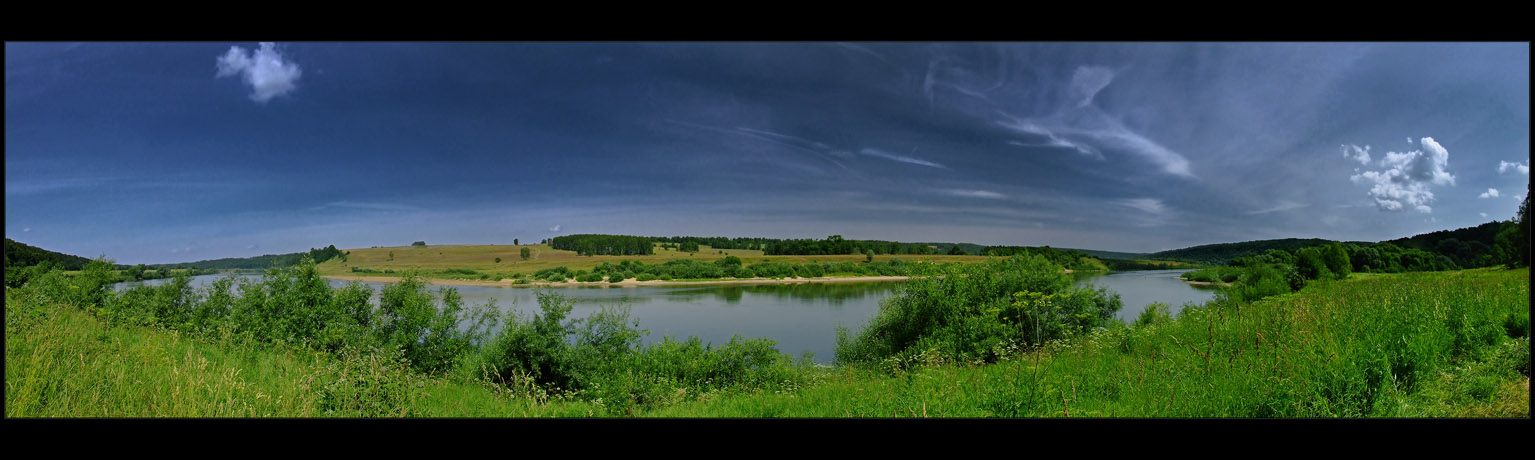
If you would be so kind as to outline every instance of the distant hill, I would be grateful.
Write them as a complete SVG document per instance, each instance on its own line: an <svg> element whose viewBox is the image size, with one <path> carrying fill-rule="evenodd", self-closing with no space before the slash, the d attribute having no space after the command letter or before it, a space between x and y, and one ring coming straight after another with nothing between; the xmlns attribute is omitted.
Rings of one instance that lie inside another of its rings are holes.
<svg viewBox="0 0 1535 460"><path fill-rule="evenodd" d="M1146 259L1165 260L1177 260L1211 264L1223 264L1235 258L1259 255L1269 250L1274 249L1293 251L1307 247L1329 244L1335 241L1323 239L1307 239L1290 238L1286 239L1264 240L1235 243L1227 243L1204 245L1153 253L1145 256Z"/></svg>
<svg viewBox="0 0 1535 460"><path fill-rule="evenodd" d="M1507 222L1493 221L1476 226L1452 230L1444 230L1379 242L1392 244L1404 248L1420 250L1432 254L1443 255L1460 267L1488 266L1497 263L1493 248L1497 247L1496 236ZM1176 260L1210 264L1224 264L1236 258L1258 255L1272 249L1292 251L1307 247L1329 244L1334 240L1289 238L1281 239L1204 245L1147 254L1142 258L1158 260ZM1342 243L1361 246L1373 246L1380 243L1356 241ZM1103 251L1083 251L1092 254Z"/></svg>
<svg viewBox="0 0 1535 460"><path fill-rule="evenodd" d="M312 249L307 252L267 255L245 258L226 258L171 264L163 264L158 267L176 269L194 268L222 270L233 269L264 269L276 266L289 266L296 265L305 254L309 255L318 263L323 262L332 258L346 256L343 252L331 245L322 249Z"/></svg>
<svg viewBox="0 0 1535 460"><path fill-rule="evenodd" d="M1132 253L1084 249L1060 248L1064 250L1074 250L1083 252L1100 259L1120 259L1129 260L1146 258L1149 254L1143 253Z"/></svg>
<svg viewBox="0 0 1535 460"><path fill-rule="evenodd" d="M84 257L50 251L25 244L6 238L4 245L5 266L10 267L23 267L36 265L46 261L65 270L81 270L92 260Z"/></svg>
<svg viewBox="0 0 1535 460"><path fill-rule="evenodd" d="M1504 224L1503 222L1493 221L1473 227L1438 231L1385 241L1406 248L1410 248L1444 255L1463 268L1467 266L1486 265L1477 259L1482 255L1490 253L1492 248L1496 246L1496 237Z"/></svg>

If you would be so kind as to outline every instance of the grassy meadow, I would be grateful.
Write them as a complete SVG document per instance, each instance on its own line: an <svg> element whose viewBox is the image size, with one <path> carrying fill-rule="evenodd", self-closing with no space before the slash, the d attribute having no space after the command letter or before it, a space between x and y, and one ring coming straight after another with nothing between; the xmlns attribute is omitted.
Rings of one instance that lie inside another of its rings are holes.
<svg viewBox="0 0 1535 460"><path fill-rule="evenodd" d="M614 378L579 393L543 391L529 379L480 379L472 369L508 355L473 353L455 371L422 373L398 355L345 348L324 350L285 341L263 342L221 327L190 333L178 328L134 323L101 310L63 283L49 291L28 286L6 289L6 417L1052 417L1529 417L1529 270L1478 269L1448 272L1355 275L1344 280L1311 282L1302 290L1250 302L1224 298L1168 316L1153 309L1132 324L1113 322L1106 328L1055 338L1041 345L1003 348L988 361L958 360L927 352L829 368L769 359L747 368L733 367L764 357L753 345L705 347L678 341L592 361ZM534 344L536 320L495 343ZM751 384L708 384L724 376L751 379Z"/></svg>
<svg viewBox="0 0 1535 460"><path fill-rule="evenodd" d="M543 244L530 245L473 245L407 246L350 249L346 260L332 259L318 265L321 274L328 276L401 276L404 271L414 268L421 270L424 277L447 279L477 279L483 274L489 274L495 280L562 266L573 270L590 270L604 263L616 264L626 259L649 264L663 264L669 260L682 259L710 262L729 256L737 256L746 263L775 262L798 264L810 262L864 262L867 256L860 254L830 255L764 255L762 250L717 249L704 245L695 253L662 248L657 244L653 255L604 255L582 256L573 251L555 249ZM983 261L987 257L962 255L875 255L872 262L879 263L897 259L910 262L927 261L938 263L956 262L971 263ZM522 248L530 249L530 257L524 261L519 254ZM375 271L368 273L354 273L353 267ZM473 275L448 270L473 270Z"/></svg>

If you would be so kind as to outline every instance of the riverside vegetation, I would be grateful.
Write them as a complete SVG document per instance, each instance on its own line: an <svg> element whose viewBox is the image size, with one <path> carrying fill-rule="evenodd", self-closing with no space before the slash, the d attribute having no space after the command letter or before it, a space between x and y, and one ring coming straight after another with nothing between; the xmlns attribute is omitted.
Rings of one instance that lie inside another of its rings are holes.
<svg viewBox="0 0 1535 460"><path fill-rule="evenodd" d="M1073 288L1059 266L1033 255L939 268L931 275L906 282L862 331L839 333L836 368L819 367L777 352L770 340L737 338L720 345L672 338L641 345L642 330L621 307L571 320L569 302L555 294L539 294L539 314L503 316L494 305L465 306L452 287L432 292L414 275L383 288L377 308L370 303L371 289L358 284L331 289L310 262L268 270L261 281L222 280L200 291L183 276L164 284L111 293L111 265L98 260L74 277L50 270L6 291L6 416L333 416L366 417L424 416L862 416L1147 417L1528 416L1528 271L1503 269L1318 277L1296 291L1280 269L1263 263L1242 267L1234 287L1203 306L1188 305L1175 317L1154 306L1131 325L1112 320L1118 301L1104 291Z"/></svg>

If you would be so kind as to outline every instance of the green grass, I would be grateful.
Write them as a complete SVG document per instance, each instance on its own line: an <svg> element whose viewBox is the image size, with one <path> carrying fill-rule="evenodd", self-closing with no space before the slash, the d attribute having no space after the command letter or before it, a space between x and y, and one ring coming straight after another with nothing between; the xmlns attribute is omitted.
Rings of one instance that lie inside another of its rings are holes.
<svg viewBox="0 0 1535 460"><path fill-rule="evenodd" d="M789 395L761 394L675 405L649 413L654 416L919 417L1331 417L1528 417L1528 271L1471 270L1458 272L1403 274L1321 283L1294 294L1269 298L1252 304L1215 306L1186 310L1177 320L1140 328L1117 328L1062 342L991 366L944 363L894 375L844 368L820 384Z"/></svg>
<svg viewBox="0 0 1535 460"><path fill-rule="evenodd" d="M684 259L708 262L734 255L751 264L767 261L797 264L812 262L864 262L867 256L860 254L834 255L764 255L761 250L726 249L719 250L703 245L697 253L661 249L658 244L654 255L611 256L607 255L581 256L572 251L553 249L546 245L458 245L415 247L407 246L351 249L345 263L338 258L317 265L322 275L341 277L375 276L398 277L409 268L422 269L422 275L432 278L478 280L483 274L490 274L490 281L562 266L572 270L590 270L604 263L616 264L623 260L632 260L649 264L662 264L669 260ZM925 261L940 263L954 262L975 263L985 261L988 257L961 255L875 255L874 262L879 263L899 259L910 262ZM532 254L528 260L521 260L520 253L521 248L529 248ZM375 271L380 273L355 273L351 267ZM497 257L503 260L499 263L494 262ZM391 269L394 273L381 273Z"/></svg>
<svg viewBox="0 0 1535 460"><path fill-rule="evenodd" d="M926 365L894 372L864 366L807 371L803 381L754 389L656 395L658 403L625 407L632 412L614 412L603 402L541 397L513 388L410 373L386 356L319 353L281 345L255 344L235 334L214 334L196 338L157 328L111 324L80 308L6 294L6 416L11 417L578 417L620 415L660 417L1529 417L1528 270L1479 270L1381 275L1312 283L1303 290L1250 303L1217 304L1184 310L1177 319L1136 327L1116 327L1059 341L985 365L949 362L930 355Z"/></svg>
<svg viewBox="0 0 1535 460"><path fill-rule="evenodd" d="M213 339L194 339L173 331L139 326L116 326L80 309L59 305L39 305L12 298L8 289L6 303L6 416L13 418L40 417L330 417L420 416L427 417L527 417L603 415L599 407L577 401L540 401L516 397L483 385L410 375L362 358L353 359L287 347L259 346L232 334ZM346 404L349 395L354 400L392 401L400 404L370 411L358 404ZM386 389L370 392L369 385Z"/></svg>

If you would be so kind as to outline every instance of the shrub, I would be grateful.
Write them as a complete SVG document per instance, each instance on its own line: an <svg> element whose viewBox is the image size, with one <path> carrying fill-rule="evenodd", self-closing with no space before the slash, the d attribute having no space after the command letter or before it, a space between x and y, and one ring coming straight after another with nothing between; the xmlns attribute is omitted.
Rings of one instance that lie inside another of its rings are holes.
<svg viewBox="0 0 1535 460"><path fill-rule="evenodd" d="M1037 345L1045 341L1080 333L1112 322L1121 305L1117 295L1103 290L1073 288L1072 279L1062 268L1037 255L1029 255L971 265L939 266L940 276L913 280L903 285L896 295L884 301L878 314L855 338L843 327L838 328L836 359L843 363L890 361L900 363L927 362L933 359L951 361L995 361L998 350L1006 349L1010 343Z"/></svg>

